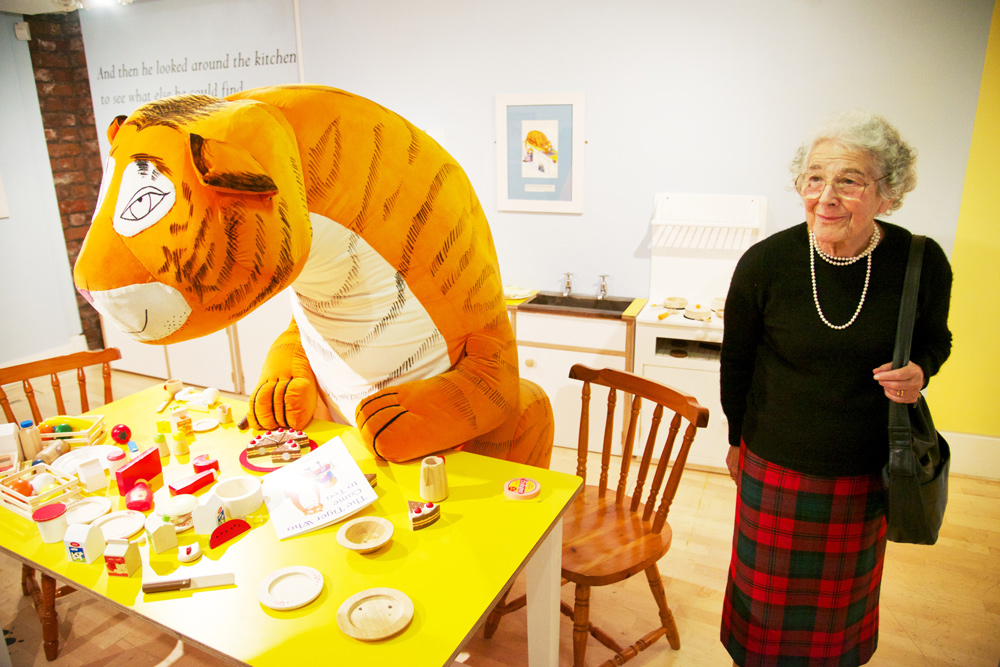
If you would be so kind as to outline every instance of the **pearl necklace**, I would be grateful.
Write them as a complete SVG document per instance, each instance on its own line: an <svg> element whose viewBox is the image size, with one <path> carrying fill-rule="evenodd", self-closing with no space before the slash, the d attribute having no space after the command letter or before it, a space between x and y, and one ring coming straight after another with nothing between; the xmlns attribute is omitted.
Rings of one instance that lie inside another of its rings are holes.
<svg viewBox="0 0 1000 667"><path fill-rule="evenodd" d="M829 327L836 330L843 330L852 325L859 315L866 297L872 266L872 254L874 249L880 241L880 232L877 224L873 224L873 233L865 251L856 256L848 258L833 257L823 252L819 247L811 230L809 231L810 251L810 267L813 299L820 318ZM815 267L815 257L816 253L830 264L841 266L847 266L867 256L867 267L864 286L859 303L851 319L843 325L834 325L824 316L818 297Z"/></svg>

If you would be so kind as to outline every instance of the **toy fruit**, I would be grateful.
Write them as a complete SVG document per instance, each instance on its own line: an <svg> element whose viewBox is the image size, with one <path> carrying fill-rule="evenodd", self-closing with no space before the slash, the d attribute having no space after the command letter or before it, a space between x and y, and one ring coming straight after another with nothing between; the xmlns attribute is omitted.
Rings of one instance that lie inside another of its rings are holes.
<svg viewBox="0 0 1000 667"><path fill-rule="evenodd" d="M129 442L131 435L131 430L126 424L118 424L111 429L111 438L118 443L123 445Z"/></svg>
<svg viewBox="0 0 1000 667"><path fill-rule="evenodd" d="M54 429L52 425L43 423L38 425L39 433L46 434L53 433Z"/></svg>
<svg viewBox="0 0 1000 667"><path fill-rule="evenodd" d="M64 423L60 423L54 427L53 432L57 434L62 433L69 433L73 431L73 427L68 424ZM63 436L58 439L65 439L70 436Z"/></svg>
<svg viewBox="0 0 1000 667"><path fill-rule="evenodd" d="M29 482L24 479L18 479L12 481L7 484L12 490L25 497L31 496L34 492Z"/></svg>

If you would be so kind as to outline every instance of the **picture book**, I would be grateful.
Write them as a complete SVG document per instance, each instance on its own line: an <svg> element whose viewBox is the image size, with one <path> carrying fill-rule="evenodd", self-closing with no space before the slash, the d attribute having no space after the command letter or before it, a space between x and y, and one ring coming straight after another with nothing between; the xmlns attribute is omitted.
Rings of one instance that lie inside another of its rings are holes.
<svg viewBox="0 0 1000 667"><path fill-rule="evenodd" d="M262 490L266 506L279 539L283 539L315 530L324 526L339 522L374 502L378 498L376 493L339 437L334 438L281 468L262 477Z"/></svg>

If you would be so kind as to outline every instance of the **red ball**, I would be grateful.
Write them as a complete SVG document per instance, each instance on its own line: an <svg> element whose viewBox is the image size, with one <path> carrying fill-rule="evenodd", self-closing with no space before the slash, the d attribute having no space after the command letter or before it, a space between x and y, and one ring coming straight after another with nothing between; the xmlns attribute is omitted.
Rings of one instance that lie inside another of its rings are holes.
<svg viewBox="0 0 1000 667"><path fill-rule="evenodd" d="M112 428L111 433L111 438L120 444L126 444L131 438L131 430L127 425L119 424Z"/></svg>

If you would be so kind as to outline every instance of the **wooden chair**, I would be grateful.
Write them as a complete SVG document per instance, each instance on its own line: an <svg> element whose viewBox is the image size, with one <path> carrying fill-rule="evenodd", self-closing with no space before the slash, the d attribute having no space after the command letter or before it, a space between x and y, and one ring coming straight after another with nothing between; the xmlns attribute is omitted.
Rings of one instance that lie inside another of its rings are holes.
<svg viewBox="0 0 1000 667"><path fill-rule="evenodd" d="M85 368L101 363L104 389L104 404L110 403L113 399L110 362L122 358L118 348L108 348L97 351L86 351L8 367L0 368L0 405L8 422L18 422L3 386L20 381L31 412L31 417L36 424L43 420L31 380L49 376L58 415L68 415L62 393L59 373L75 371L80 395L80 411L72 414L78 414L90 410ZM52 662L58 655L58 621L54 600L76 590L69 586L56 587L54 578L45 572L39 572L40 580L36 578L36 570L22 563L22 594L31 597L41 623L46 659Z"/></svg>
<svg viewBox="0 0 1000 667"><path fill-rule="evenodd" d="M672 534L667 518L697 429L707 426L709 413L694 397L654 381L627 372L610 369L596 370L579 364L572 367L569 376L582 381L582 401L576 474L584 479L585 486L563 518L562 581L575 583L575 607L562 603L560 611L574 620L573 641L575 667L584 666L589 634L616 653L602 667L624 664L665 634L672 649L680 649L679 633L667 603L657 563L670 549ZM659 610L659 626L626 648L589 621L591 588L619 582L644 571ZM607 415L597 485L586 485L587 478L591 385L608 387ZM618 391L632 396L630 419L616 488L608 489L612 444L621 431L614 426ZM644 399L654 404L651 428L640 456L631 495L627 493L639 412ZM524 606L524 596L508 603L505 595L487 619L484 636L491 638L502 616ZM664 408L674 413L661 447L655 444ZM683 419L687 423L673 466L667 466ZM648 494L644 490L655 461Z"/></svg>

